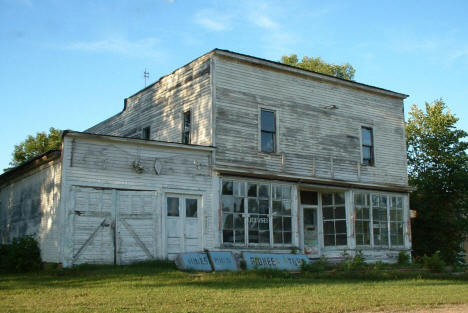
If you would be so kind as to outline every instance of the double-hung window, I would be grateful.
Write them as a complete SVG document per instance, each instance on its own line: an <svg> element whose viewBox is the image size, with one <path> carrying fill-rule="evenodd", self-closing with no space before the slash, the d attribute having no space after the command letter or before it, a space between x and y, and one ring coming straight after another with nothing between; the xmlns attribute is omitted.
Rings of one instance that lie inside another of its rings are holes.
<svg viewBox="0 0 468 313"><path fill-rule="evenodd" d="M290 245L292 241L291 218L291 187L289 186L264 183L260 182L223 180L222 185L221 200L222 212L223 244L226 246L238 245L245 246L279 246Z"/></svg>
<svg viewBox="0 0 468 313"><path fill-rule="evenodd" d="M275 112L267 110L261 109L261 152L272 153L276 152L277 148L276 141L276 123Z"/></svg>
<svg viewBox="0 0 468 313"><path fill-rule="evenodd" d="M361 131L362 153L362 164L369 165L374 165L374 154L373 133L373 129L369 127L361 127Z"/></svg>

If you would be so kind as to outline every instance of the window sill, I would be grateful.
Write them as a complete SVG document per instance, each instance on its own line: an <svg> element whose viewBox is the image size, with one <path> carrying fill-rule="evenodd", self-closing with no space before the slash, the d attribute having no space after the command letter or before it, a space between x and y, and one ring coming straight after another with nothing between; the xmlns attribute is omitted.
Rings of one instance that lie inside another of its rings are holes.
<svg viewBox="0 0 468 313"><path fill-rule="evenodd" d="M268 153L270 152L257 151L257 154L260 155L265 156L282 157L282 153L274 152Z"/></svg>

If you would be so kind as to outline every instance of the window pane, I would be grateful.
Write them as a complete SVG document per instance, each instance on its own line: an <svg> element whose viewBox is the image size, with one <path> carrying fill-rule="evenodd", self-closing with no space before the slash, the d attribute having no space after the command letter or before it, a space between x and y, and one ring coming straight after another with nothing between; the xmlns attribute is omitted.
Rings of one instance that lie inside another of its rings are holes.
<svg viewBox="0 0 468 313"><path fill-rule="evenodd" d="M235 230L235 239L236 243L244 243L245 241L245 232L242 228L242 230Z"/></svg>
<svg viewBox="0 0 468 313"><path fill-rule="evenodd" d="M372 129L363 127L362 130L362 143L363 145L372 146Z"/></svg>
<svg viewBox="0 0 468 313"><path fill-rule="evenodd" d="M291 215L291 209L290 202L289 200L285 200L281 203L283 204L282 209L282 214L285 215Z"/></svg>
<svg viewBox="0 0 468 313"><path fill-rule="evenodd" d="M282 217L273 217L273 231L275 232L282 231L283 227L282 226Z"/></svg>
<svg viewBox="0 0 468 313"><path fill-rule="evenodd" d="M244 230L244 218L239 214L234 214L234 228L237 230Z"/></svg>
<svg viewBox="0 0 468 313"><path fill-rule="evenodd" d="M223 217L223 228L224 230L229 229L233 229L233 215L231 214L224 214Z"/></svg>
<svg viewBox="0 0 468 313"><path fill-rule="evenodd" d="M226 243L233 243L234 241L234 232L231 230L223 230L223 242Z"/></svg>
<svg viewBox="0 0 468 313"><path fill-rule="evenodd" d="M336 245L347 245L347 238L345 234L340 234L342 235L337 235L336 238Z"/></svg>
<svg viewBox="0 0 468 313"><path fill-rule="evenodd" d="M283 219L283 223L284 231L291 231L291 218L289 217L284 217Z"/></svg>
<svg viewBox="0 0 468 313"><path fill-rule="evenodd" d="M318 193L313 191L301 191L301 203L304 204L317 205L318 203Z"/></svg>
<svg viewBox="0 0 468 313"><path fill-rule="evenodd" d="M332 202L333 194L331 193L323 193L322 196L322 205L330 205L334 204Z"/></svg>
<svg viewBox="0 0 468 313"><path fill-rule="evenodd" d="M264 132L262 132L261 135L261 150L262 152L273 153L274 151L274 133Z"/></svg>
<svg viewBox="0 0 468 313"><path fill-rule="evenodd" d="M277 200L281 200L282 198L282 190L281 186L275 186L275 199Z"/></svg>
<svg viewBox="0 0 468 313"><path fill-rule="evenodd" d="M233 193L233 182L231 181L223 181L222 192L223 195L232 195Z"/></svg>
<svg viewBox="0 0 468 313"><path fill-rule="evenodd" d="M333 207L323 207L323 218L326 219L332 219L334 218L333 213Z"/></svg>
<svg viewBox="0 0 468 313"><path fill-rule="evenodd" d="M258 200L256 199L248 199L248 212L251 213L258 213L259 211L258 204Z"/></svg>
<svg viewBox="0 0 468 313"><path fill-rule="evenodd" d="M258 222L260 231L261 230L269 230L269 220L268 215L259 215Z"/></svg>
<svg viewBox="0 0 468 313"><path fill-rule="evenodd" d="M259 200L259 213L264 214L269 214L269 200Z"/></svg>
<svg viewBox="0 0 468 313"><path fill-rule="evenodd" d="M261 130L264 131L275 132L275 116L274 112L271 111L261 110Z"/></svg>
<svg viewBox="0 0 468 313"><path fill-rule="evenodd" d="M280 201L272 201L273 203L273 213L280 214L281 214L282 210L282 202Z"/></svg>
<svg viewBox="0 0 468 313"><path fill-rule="evenodd" d="M372 159L372 148L370 147L364 146L363 148L362 146L363 162L365 164L370 164Z"/></svg>
<svg viewBox="0 0 468 313"><path fill-rule="evenodd" d="M291 244L291 232L284 232L283 235L284 240L284 244Z"/></svg>
<svg viewBox="0 0 468 313"><path fill-rule="evenodd" d="M335 225L336 229L336 233L346 234L346 221L336 221Z"/></svg>
<svg viewBox="0 0 468 313"><path fill-rule="evenodd" d="M248 196L251 197L257 197L257 184L255 184L249 183L248 186Z"/></svg>
<svg viewBox="0 0 468 313"><path fill-rule="evenodd" d="M256 231L249 231L248 236L249 243L258 243L258 239L259 233L258 235L258 230L254 230Z"/></svg>
<svg viewBox="0 0 468 313"><path fill-rule="evenodd" d="M244 211L244 198L239 198L235 197L234 200L234 212L239 212L243 213Z"/></svg>
<svg viewBox="0 0 468 313"><path fill-rule="evenodd" d="M325 235L324 238L324 242L325 246L331 246L335 245L335 236L333 235Z"/></svg>
<svg viewBox="0 0 468 313"><path fill-rule="evenodd" d="M233 212L234 204L234 198L233 196L229 196L223 195L222 198L222 210L226 212Z"/></svg>
<svg viewBox="0 0 468 313"><path fill-rule="evenodd" d="M259 192L259 197L264 198L268 198L269 196L269 185L260 185Z"/></svg>
<svg viewBox="0 0 468 313"><path fill-rule="evenodd" d="M235 182L234 181L233 186L234 195L239 196L245 196L245 183L243 182Z"/></svg>
<svg viewBox="0 0 468 313"><path fill-rule="evenodd" d="M335 193L335 205L343 204L345 203L344 194L345 193Z"/></svg>
<svg viewBox="0 0 468 313"><path fill-rule="evenodd" d="M323 223L324 225L324 234L328 235L329 234L334 234L335 232L334 222L332 221L330 222L328 221Z"/></svg>
<svg viewBox="0 0 468 313"><path fill-rule="evenodd" d="M172 197L168 197L167 200L167 215L170 216L179 216L179 198Z"/></svg>
<svg viewBox="0 0 468 313"><path fill-rule="evenodd" d="M186 217L197 217L197 200L195 199L186 199Z"/></svg>
<svg viewBox="0 0 468 313"><path fill-rule="evenodd" d="M283 233L281 232L274 232L273 237L274 237L273 239L275 244L281 244L283 243L283 239L282 237Z"/></svg>
<svg viewBox="0 0 468 313"><path fill-rule="evenodd" d="M282 195L283 199L291 199L291 187L289 186L283 186L282 189Z"/></svg>
<svg viewBox="0 0 468 313"><path fill-rule="evenodd" d="M340 207L336 207L335 212L335 219L346 219L345 208L344 206L338 206Z"/></svg>
<svg viewBox="0 0 468 313"><path fill-rule="evenodd" d="M259 234L259 243L269 243L270 241L270 235L269 231L260 231Z"/></svg>

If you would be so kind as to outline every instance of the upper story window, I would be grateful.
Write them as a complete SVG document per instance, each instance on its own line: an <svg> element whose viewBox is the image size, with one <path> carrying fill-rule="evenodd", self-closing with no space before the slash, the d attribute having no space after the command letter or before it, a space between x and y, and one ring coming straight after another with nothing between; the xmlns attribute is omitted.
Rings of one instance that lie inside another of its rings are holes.
<svg viewBox="0 0 468 313"><path fill-rule="evenodd" d="M142 133L141 135L142 139L144 139L149 140L150 138L150 126L146 127L142 129Z"/></svg>
<svg viewBox="0 0 468 313"><path fill-rule="evenodd" d="M369 127L362 127L361 130L362 153L362 164L369 165L374 165L374 154L373 133L373 129Z"/></svg>
<svg viewBox="0 0 468 313"><path fill-rule="evenodd" d="M272 153L276 152L276 131L275 112L262 109L261 112L261 152Z"/></svg>
<svg viewBox="0 0 468 313"><path fill-rule="evenodd" d="M191 110L187 110L189 111L184 112L183 117L182 140L182 143L185 144L190 144L191 142Z"/></svg>

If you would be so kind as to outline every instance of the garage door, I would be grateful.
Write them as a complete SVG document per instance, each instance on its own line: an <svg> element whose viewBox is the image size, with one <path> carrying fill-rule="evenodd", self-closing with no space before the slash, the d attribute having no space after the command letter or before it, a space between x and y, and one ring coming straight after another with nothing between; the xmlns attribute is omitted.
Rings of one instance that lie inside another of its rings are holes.
<svg viewBox="0 0 468 313"><path fill-rule="evenodd" d="M157 238L156 219L161 210L157 209L155 191L131 191L111 189L105 189L82 187L74 187L73 232L73 264L89 263L96 264L124 264L156 258Z"/></svg>

